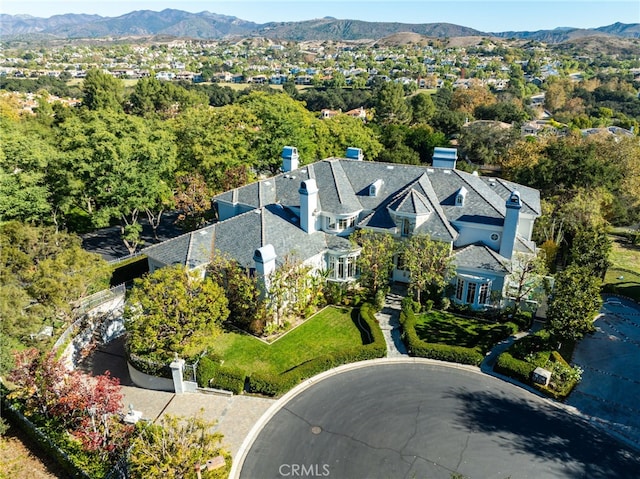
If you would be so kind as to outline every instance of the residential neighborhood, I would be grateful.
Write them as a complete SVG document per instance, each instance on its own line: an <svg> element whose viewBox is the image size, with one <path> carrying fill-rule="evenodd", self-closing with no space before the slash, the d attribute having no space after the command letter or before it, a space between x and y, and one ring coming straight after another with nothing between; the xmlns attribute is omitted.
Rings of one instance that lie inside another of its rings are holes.
<svg viewBox="0 0 640 479"><path fill-rule="evenodd" d="M49 468L48 477L116 478L409 477L640 477L639 361L640 326L640 68L638 24L617 23L597 28L486 32L448 23L408 24L325 18L259 24L229 16L167 9L135 11L116 18L70 14L47 18L1 14L0 80L0 477L36 477L34 471Z"/></svg>

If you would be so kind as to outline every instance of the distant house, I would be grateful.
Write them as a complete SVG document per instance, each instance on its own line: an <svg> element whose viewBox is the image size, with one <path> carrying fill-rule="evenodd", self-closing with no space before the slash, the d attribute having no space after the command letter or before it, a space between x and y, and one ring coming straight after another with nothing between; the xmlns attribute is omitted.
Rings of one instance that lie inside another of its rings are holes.
<svg viewBox="0 0 640 479"><path fill-rule="evenodd" d="M531 240L534 222L541 213L539 191L504 180L467 173L456 169L457 151L451 148L436 148L431 167L363 161L362 150L350 147L344 158L330 158L300 167L296 147L287 147L283 150L282 174L216 195L213 200L220 222L145 249L151 271L171 264L182 264L192 268L205 268L215 251L228 255L244 267L261 275L269 275L289 256L294 256L315 271L328 271L330 281L349 282L357 278L359 250L347 238L358 229L388 233L400 239L416 234L426 234L449 245L456 269L452 282L454 301L480 309L489 305L492 292L502 296L509 271L509 261L515 252L535 254L535 245ZM396 258L392 280L406 283L409 278L400 258Z"/></svg>
<svg viewBox="0 0 640 479"><path fill-rule="evenodd" d="M345 114L352 117L357 118L364 120L366 120L366 111L363 107L359 107L348 111Z"/></svg>
<svg viewBox="0 0 640 479"><path fill-rule="evenodd" d="M320 113L320 118L323 119L333 118L334 117L341 113L341 111L340 110L322 109Z"/></svg>

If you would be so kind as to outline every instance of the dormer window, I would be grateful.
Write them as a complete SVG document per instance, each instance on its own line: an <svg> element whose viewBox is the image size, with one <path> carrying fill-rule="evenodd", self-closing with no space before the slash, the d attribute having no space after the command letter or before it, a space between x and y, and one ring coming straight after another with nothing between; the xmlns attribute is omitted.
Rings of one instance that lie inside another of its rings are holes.
<svg viewBox="0 0 640 479"><path fill-rule="evenodd" d="M378 196L381 190L383 184L383 180L381 179L377 179L376 181L372 183L369 187L369 196L373 197Z"/></svg>
<svg viewBox="0 0 640 479"><path fill-rule="evenodd" d="M456 206L460 207L464 206L465 201L467 193L467 189L465 187L461 187L458 191L456 195L456 198L455 202Z"/></svg>

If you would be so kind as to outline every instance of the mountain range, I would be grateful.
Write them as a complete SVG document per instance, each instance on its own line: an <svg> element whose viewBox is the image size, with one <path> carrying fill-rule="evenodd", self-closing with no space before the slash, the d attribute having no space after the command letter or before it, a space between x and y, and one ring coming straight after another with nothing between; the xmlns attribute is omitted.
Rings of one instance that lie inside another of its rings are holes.
<svg viewBox="0 0 640 479"><path fill-rule="evenodd" d="M274 22L259 24L234 17L207 12L194 13L173 9L166 9L159 12L148 10L135 11L116 17L107 17L85 14L66 14L43 18L24 15L0 14L0 37L4 40L16 39L27 40L31 39L44 40L84 38L112 38L159 35L195 39L221 39L237 37L264 37L273 39L297 41L320 40L376 40L399 32L410 32L429 37L454 37L477 36L526 39L553 43L593 36L640 38L640 23L629 24L618 23L593 29L559 28L552 30L492 32L484 32L458 25L447 23L410 24L391 22L369 22L328 17L297 22Z"/></svg>

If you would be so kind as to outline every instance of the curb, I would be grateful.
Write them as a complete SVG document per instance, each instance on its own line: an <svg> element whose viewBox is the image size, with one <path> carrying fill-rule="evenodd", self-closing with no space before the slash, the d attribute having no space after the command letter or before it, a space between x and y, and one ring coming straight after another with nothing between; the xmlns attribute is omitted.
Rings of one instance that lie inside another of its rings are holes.
<svg viewBox="0 0 640 479"><path fill-rule="evenodd" d="M401 358L382 358L351 363L326 371L306 380L295 387L280 398L266 411L254 425L244 440L235 458L228 479L238 479L248 453L259 434L267 423L292 399L320 381L345 372L379 365L402 364L424 364L456 369L491 377L498 381L505 381L531 392L547 403L590 422L589 417L582 414L575 408L555 401L520 383L514 382L508 378L503 379L500 375L489 374L478 367L424 358L411 357Z"/></svg>

